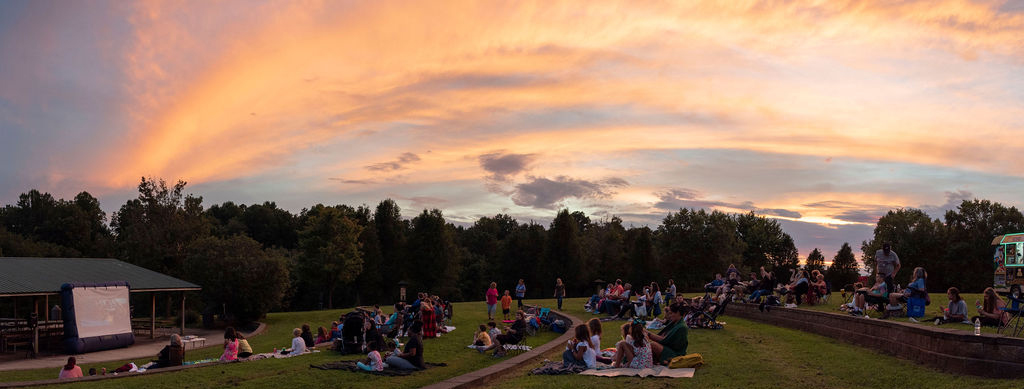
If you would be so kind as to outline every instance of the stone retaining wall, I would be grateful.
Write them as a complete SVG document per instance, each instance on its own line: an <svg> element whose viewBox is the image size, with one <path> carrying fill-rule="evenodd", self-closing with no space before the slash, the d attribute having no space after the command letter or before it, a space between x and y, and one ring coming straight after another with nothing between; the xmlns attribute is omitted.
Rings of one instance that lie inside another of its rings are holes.
<svg viewBox="0 0 1024 389"><path fill-rule="evenodd" d="M774 308L767 312L760 312L756 305L736 303L730 305L726 314L732 316L800 330L837 339L849 343L862 346L933 367L942 371L997 378L1024 378L1024 339L988 334L976 336L967 331L894 321L863 318L844 314L796 309Z"/></svg>

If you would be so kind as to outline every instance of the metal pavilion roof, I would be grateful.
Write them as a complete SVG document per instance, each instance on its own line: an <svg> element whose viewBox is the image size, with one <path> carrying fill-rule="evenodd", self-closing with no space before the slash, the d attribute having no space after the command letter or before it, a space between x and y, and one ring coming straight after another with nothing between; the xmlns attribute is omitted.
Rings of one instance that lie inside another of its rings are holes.
<svg viewBox="0 0 1024 389"><path fill-rule="evenodd" d="M176 278L115 259L103 258L45 258L23 257L0 257L0 296L46 295L59 293L62 284L71 282L90 283L117 281L128 281L132 292L201 290L200 286Z"/></svg>

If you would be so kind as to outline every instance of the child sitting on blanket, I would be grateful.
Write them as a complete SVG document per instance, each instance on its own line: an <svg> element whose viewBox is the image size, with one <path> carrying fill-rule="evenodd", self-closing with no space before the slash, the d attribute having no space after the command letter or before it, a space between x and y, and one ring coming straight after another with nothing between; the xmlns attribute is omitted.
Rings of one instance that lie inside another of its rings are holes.
<svg viewBox="0 0 1024 389"><path fill-rule="evenodd" d="M365 364L361 361L357 362L357 367L366 371L382 371L384 367L383 361L378 349L379 349L377 341L372 341L366 344L369 351L367 355L367 364Z"/></svg>
<svg viewBox="0 0 1024 389"><path fill-rule="evenodd" d="M474 345L477 346L491 346L491 338L487 330L487 327L483 324L479 324L479 331L475 334L475 338Z"/></svg>
<svg viewBox="0 0 1024 389"><path fill-rule="evenodd" d="M569 367L574 365L583 366L589 369L596 367L597 346L592 344L589 328L587 324L578 324L575 329L575 333L574 338L568 341L568 345L563 355L563 362L564 366Z"/></svg>

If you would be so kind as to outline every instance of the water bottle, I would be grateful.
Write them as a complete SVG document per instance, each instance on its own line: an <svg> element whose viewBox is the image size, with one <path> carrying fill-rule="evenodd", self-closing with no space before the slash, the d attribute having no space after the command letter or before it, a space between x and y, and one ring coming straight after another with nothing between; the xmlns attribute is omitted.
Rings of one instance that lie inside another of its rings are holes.
<svg viewBox="0 0 1024 389"><path fill-rule="evenodd" d="M975 322L974 323L974 333L976 336L980 336L981 332L981 327L980 318L976 318Z"/></svg>

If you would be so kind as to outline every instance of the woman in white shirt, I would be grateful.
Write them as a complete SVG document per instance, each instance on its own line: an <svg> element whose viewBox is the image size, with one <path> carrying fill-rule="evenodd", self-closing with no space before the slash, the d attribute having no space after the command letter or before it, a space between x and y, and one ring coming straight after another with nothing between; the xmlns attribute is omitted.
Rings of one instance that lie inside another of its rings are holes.
<svg viewBox="0 0 1024 389"><path fill-rule="evenodd" d="M282 354L293 356L301 354L306 351L306 347L304 339L301 336L303 331L299 328L295 328L293 331L293 335L292 346L290 350L286 350Z"/></svg>

